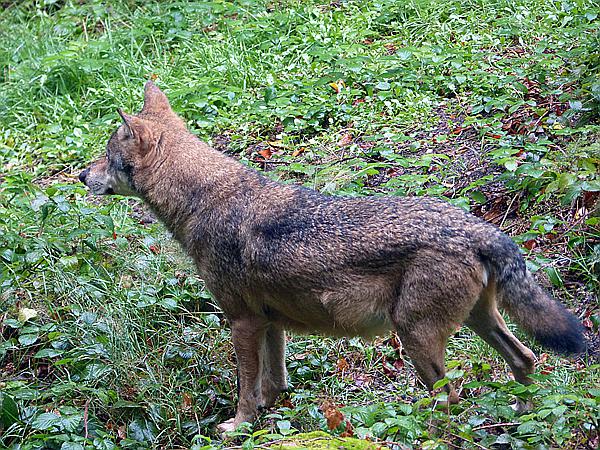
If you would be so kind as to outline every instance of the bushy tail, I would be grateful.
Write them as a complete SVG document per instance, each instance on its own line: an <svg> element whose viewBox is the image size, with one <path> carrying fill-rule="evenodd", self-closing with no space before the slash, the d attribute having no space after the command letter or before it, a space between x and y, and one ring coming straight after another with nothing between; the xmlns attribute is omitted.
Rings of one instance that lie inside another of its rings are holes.
<svg viewBox="0 0 600 450"><path fill-rule="evenodd" d="M499 304L517 324L543 346L562 354L579 354L587 350L583 334L583 327L577 318L560 303L548 295L535 281L530 273L526 269L524 261L517 247L508 236L499 233L481 247L480 253L488 268L495 277Z"/></svg>

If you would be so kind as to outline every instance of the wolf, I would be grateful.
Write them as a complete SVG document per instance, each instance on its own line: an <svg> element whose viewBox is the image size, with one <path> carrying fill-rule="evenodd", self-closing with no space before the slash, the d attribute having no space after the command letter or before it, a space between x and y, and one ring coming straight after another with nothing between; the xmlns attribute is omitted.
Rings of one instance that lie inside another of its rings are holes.
<svg viewBox="0 0 600 450"><path fill-rule="evenodd" d="M373 336L395 329L422 382L431 390L445 376L444 355L448 338L461 324L469 327L505 359L518 383L530 384L536 356L511 333L499 312L499 307L541 345L565 355L582 353L586 349L581 322L561 304L549 296L533 279L516 244L498 228L457 207L435 198L386 196L354 197L326 196L312 189L279 183L208 146L187 130L185 122L173 111L166 96L151 80L145 85L143 109L136 116L118 111L123 121L107 142L106 153L78 176L94 195L133 195L145 201L189 255L229 322L237 362L239 394L235 416L217 427L224 433L256 418L261 407L269 407L288 386L284 359L286 330L321 333L336 336ZM451 384L444 385L449 404L458 402L457 392Z"/></svg>

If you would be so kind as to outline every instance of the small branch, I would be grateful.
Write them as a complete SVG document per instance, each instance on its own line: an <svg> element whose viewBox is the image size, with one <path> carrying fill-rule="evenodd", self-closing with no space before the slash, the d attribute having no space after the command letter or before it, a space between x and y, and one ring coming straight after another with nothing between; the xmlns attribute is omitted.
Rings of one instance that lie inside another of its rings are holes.
<svg viewBox="0 0 600 450"><path fill-rule="evenodd" d="M84 408L84 415L83 419L84 423L84 436L87 440L89 436L88 429L88 417L90 400L88 399L87 398Z"/></svg>
<svg viewBox="0 0 600 450"><path fill-rule="evenodd" d="M82 21L82 28L84 36L84 38L86 42L89 40L87 28L87 17L84 17Z"/></svg>
<svg viewBox="0 0 600 450"><path fill-rule="evenodd" d="M473 428L472 432L473 431L477 431L487 429L502 427L507 426L513 426L520 425L520 423L516 422L504 422L506 423L501 423L486 425L481 426Z"/></svg>
<svg viewBox="0 0 600 450"><path fill-rule="evenodd" d="M264 159L260 159L255 158L249 160L251 161L258 164L281 164L283 165L290 164L294 161L284 161L278 160Z"/></svg>
<svg viewBox="0 0 600 450"><path fill-rule="evenodd" d="M512 210L512 206L515 201L520 195L519 191L517 194L515 194L511 200L500 224L499 223L499 228L502 229L502 227L504 224L508 215L511 211Z"/></svg>

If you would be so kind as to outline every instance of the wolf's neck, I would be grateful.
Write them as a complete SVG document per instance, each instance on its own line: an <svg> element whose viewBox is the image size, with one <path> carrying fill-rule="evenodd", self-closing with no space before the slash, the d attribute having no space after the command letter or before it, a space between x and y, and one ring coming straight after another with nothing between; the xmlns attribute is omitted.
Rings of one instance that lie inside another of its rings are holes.
<svg viewBox="0 0 600 450"><path fill-rule="evenodd" d="M163 163L143 190L143 198L167 227L181 243L189 234L189 228L193 227L208 234L219 232L218 227L222 226L228 210L239 209L252 202L252 197L272 181L240 163L206 146L201 146L196 152L176 154Z"/></svg>

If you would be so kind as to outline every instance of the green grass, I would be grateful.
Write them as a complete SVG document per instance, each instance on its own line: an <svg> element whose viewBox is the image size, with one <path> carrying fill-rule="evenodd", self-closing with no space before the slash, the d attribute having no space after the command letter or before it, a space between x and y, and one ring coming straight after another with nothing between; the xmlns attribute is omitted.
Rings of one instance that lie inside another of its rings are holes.
<svg viewBox="0 0 600 450"><path fill-rule="evenodd" d="M591 335L598 332L600 146L599 9L594 1L489 0L325 1L153 2L126 0L111 2L40 1L6 2L0 17L0 425L0 449L212 448L236 444L221 442L213 427L234 412L235 366L227 327L193 268L159 224L146 221L147 213L134 200L89 198L74 176L100 153L118 122L117 107L132 112L140 109L143 82L154 77L191 130L220 149L286 183L300 183L335 195L431 195L445 198L503 227L522 247L532 271L583 319ZM449 414L427 407L433 400L416 381L412 367L389 336L370 342L293 335L287 347L292 393L263 415L253 430L237 436L247 449L298 431L328 430L322 406L327 400L340 408L356 434L407 448L597 448L600 372L595 359L570 360L546 354L540 361L535 388L511 383L505 363L480 340L462 329L451 341L446 360L465 400ZM533 400L533 411L519 416L510 407L517 397ZM331 434L344 432L344 422Z"/></svg>

